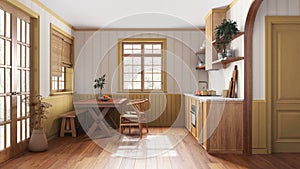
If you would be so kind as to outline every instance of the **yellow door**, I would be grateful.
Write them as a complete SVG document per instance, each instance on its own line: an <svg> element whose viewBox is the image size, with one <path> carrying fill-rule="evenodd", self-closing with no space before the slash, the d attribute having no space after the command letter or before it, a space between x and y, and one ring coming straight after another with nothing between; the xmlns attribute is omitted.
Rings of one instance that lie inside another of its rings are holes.
<svg viewBox="0 0 300 169"><path fill-rule="evenodd" d="M272 116L272 152L300 152L300 24L290 22L282 23L284 22L272 25L271 64L271 76L272 78L271 83L272 103L271 107L272 111L271 118Z"/></svg>
<svg viewBox="0 0 300 169"><path fill-rule="evenodd" d="M12 157L21 152L26 148L28 139L30 135L29 113L29 106L22 101L27 96L29 96L30 86L30 18L26 15L10 6L1 0L0 9L0 162L4 161Z"/></svg>

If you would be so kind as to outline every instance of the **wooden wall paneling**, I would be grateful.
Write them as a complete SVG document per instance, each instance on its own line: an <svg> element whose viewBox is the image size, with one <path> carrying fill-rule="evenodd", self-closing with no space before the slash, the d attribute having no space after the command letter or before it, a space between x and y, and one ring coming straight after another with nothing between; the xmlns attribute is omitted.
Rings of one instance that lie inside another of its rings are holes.
<svg viewBox="0 0 300 169"><path fill-rule="evenodd" d="M255 100L253 101L252 116L252 153L255 154L266 154L267 152L267 127L267 122L266 101L262 100Z"/></svg>

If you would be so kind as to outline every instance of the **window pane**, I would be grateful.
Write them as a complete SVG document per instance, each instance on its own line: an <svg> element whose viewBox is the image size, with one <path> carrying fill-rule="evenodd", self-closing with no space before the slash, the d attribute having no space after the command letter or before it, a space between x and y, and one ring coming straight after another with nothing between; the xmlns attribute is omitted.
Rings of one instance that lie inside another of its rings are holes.
<svg viewBox="0 0 300 169"><path fill-rule="evenodd" d="M5 105L5 97L0 97L0 122L3 122L4 120Z"/></svg>
<svg viewBox="0 0 300 169"><path fill-rule="evenodd" d="M6 120L10 120L11 118L11 98L12 97L8 96L6 98Z"/></svg>
<svg viewBox="0 0 300 169"><path fill-rule="evenodd" d="M16 78L15 76L16 82L17 86L16 84L17 88L16 89L17 92L21 92L20 87L21 86L20 82L22 82L20 80L21 76L20 78L21 74L21 70L17 70L16 73Z"/></svg>
<svg viewBox="0 0 300 169"><path fill-rule="evenodd" d="M134 82L133 85L133 89L141 89L141 82Z"/></svg>
<svg viewBox="0 0 300 169"><path fill-rule="evenodd" d="M22 42L25 42L26 31L26 27L25 29L26 25L26 24L24 20L22 20Z"/></svg>
<svg viewBox="0 0 300 169"><path fill-rule="evenodd" d="M141 54L141 50L133 50L133 54Z"/></svg>
<svg viewBox="0 0 300 169"><path fill-rule="evenodd" d="M28 23L26 23L26 43L29 44L30 42L30 24Z"/></svg>
<svg viewBox="0 0 300 169"><path fill-rule="evenodd" d="M122 48L126 49L130 49L131 50L132 49L132 45L130 44L124 44L124 47Z"/></svg>
<svg viewBox="0 0 300 169"><path fill-rule="evenodd" d="M123 79L124 77L124 81L132 81L133 80L132 75L133 74L124 74Z"/></svg>
<svg viewBox="0 0 300 169"><path fill-rule="evenodd" d="M21 66L21 46L19 43L17 46L17 66Z"/></svg>
<svg viewBox="0 0 300 169"><path fill-rule="evenodd" d="M0 64L3 65L4 65L4 55L5 57L4 52L4 40L2 39L0 39Z"/></svg>
<svg viewBox="0 0 300 169"><path fill-rule="evenodd" d="M145 74L144 79L144 81L152 81L152 74Z"/></svg>
<svg viewBox="0 0 300 169"><path fill-rule="evenodd" d="M133 49L141 49L141 44L134 44L133 47Z"/></svg>
<svg viewBox="0 0 300 169"><path fill-rule="evenodd" d="M124 54L132 54L132 50L124 50Z"/></svg>
<svg viewBox="0 0 300 169"><path fill-rule="evenodd" d="M6 65L11 65L11 42L10 41L6 41L6 52L5 50L6 54Z"/></svg>
<svg viewBox="0 0 300 169"><path fill-rule="evenodd" d="M152 54L152 50L144 50L144 54Z"/></svg>
<svg viewBox="0 0 300 169"><path fill-rule="evenodd" d="M6 37L10 37L9 38L11 37L10 33L11 35L11 14L6 12Z"/></svg>
<svg viewBox="0 0 300 169"><path fill-rule="evenodd" d="M4 16L4 11L0 9L0 35L4 36L4 24L5 26L4 22L4 18L5 14Z"/></svg>
<svg viewBox="0 0 300 169"><path fill-rule="evenodd" d="M22 61L22 67L25 67L26 66L25 62L26 56L26 52L25 48L26 50L25 46L22 45L22 55L21 53L22 58L21 63Z"/></svg>
<svg viewBox="0 0 300 169"><path fill-rule="evenodd" d="M3 150L5 147L4 148L5 140L4 125L1 125L0 128L0 150Z"/></svg>
<svg viewBox="0 0 300 169"><path fill-rule="evenodd" d="M26 67L29 68L30 66L30 48L28 47L26 47Z"/></svg>
<svg viewBox="0 0 300 169"><path fill-rule="evenodd" d="M153 81L161 81L161 74L153 74Z"/></svg>
<svg viewBox="0 0 300 169"><path fill-rule="evenodd" d="M131 73L132 71L132 66L124 66L124 73Z"/></svg>
<svg viewBox="0 0 300 169"><path fill-rule="evenodd" d="M152 65L152 57L144 57L144 64L147 65Z"/></svg>
<svg viewBox="0 0 300 169"><path fill-rule="evenodd" d="M161 54L161 50L153 50L153 54Z"/></svg>
<svg viewBox="0 0 300 169"><path fill-rule="evenodd" d="M5 90L6 93L11 92L11 82L10 84L11 80L11 73L10 69L6 69L6 92Z"/></svg>
<svg viewBox="0 0 300 169"><path fill-rule="evenodd" d="M144 47L144 49L151 49L152 51L152 44L145 44Z"/></svg>
<svg viewBox="0 0 300 169"><path fill-rule="evenodd" d="M156 65L161 65L161 57L153 57L153 64Z"/></svg>
<svg viewBox="0 0 300 169"><path fill-rule="evenodd" d="M152 86L152 82L144 82L144 88L147 89L152 89L153 87Z"/></svg>
<svg viewBox="0 0 300 169"><path fill-rule="evenodd" d="M20 79L22 79L21 83L22 87L22 91L25 92L26 90L26 78L25 73L26 73L23 69L22 74L22 78Z"/></svg>
<svg viewBox="0 0 300 169"><path fill-rule="evenodd" d="M17 18L17 41L19 41L20 43L21 39L21 22L19 18Z"/></svg>
<svg viewBox="0 0 300 169"><path fill-rule="evenodd" d="M154 44L153 47L153 49L161 49L161 44Z"/></svg>
<svg viewBox="0 0 300 169"><path fill-rule="evenodd" d="M141 81L141 74L134 74L133 77L133 81Z"/></svg>
<svg viewBox="0 0 300 169"><path fill-rule="evenodd" d="M21 130L21 125L20 121L17 121L17 142L18 144L21 140L21 133L19 132L21 132L20 128Z"/></svg>
<svg viewBox="0 0 300 169"><path fill-rule="evenodd" d="M141 73L141 66L134 66L133 69L133 73Z"/></svg>
<svg viewBox="0 0 300 169"><path fill-rule="evenodd" d="M23 119L22 122L22 140L23 142L26 138L26 126L25 119Z"/></svg>
<svg viewBox="0 0 300 169"><path fill-rule="evenodd" d="M158 73L162 72L161 71L161 67L159 66L153 66L153 72Z"/></svg>
<svg viewBox="0 0 300 169"><path fill-rule="evenodd" d="M152 73L152 66L144 66L144 72L147 73Z"/></svg>
<svg viewBox="0 0 300 169"><path fill-rule="evenodd" d="M4 68L0 68L0 93L4 93L4 72L5 74L4 70L6 70Z"/></svg>
<svg viewBox="0 0 300 169"><path fill-rule="evenodd" d="M153 82L153 89L159 89L157 90L161 89L161 82Z"/></svg>
<svg viewBox="0 0 300 169"><path fill-rule="evenodd" d="M11 129L11 125L10 124L6 124L6 148L10 147L11 143L11 135L10 137Z"/></svg>
<svg viewBox="0 0 300 169"><path fill-rule="evenodd" d="M124 89L129 90L127 89L132 89L132 82L124 82L123 87L124 85Z"/></svg>
<svg viewBox="0 0 300 169"><path fill-rule="evenodd" d="M123 61L124 65L132 65L133 64L132 57L124 57Z"/></svg>
<svg viewBox="0 0 300 169"><path fill-rule="evenodd" d="M21 116L21 107L20 109L21 105L21 98L20 100L21 96L17 96L17 118L20 118Z"/></svg>
<svg viewBox="0 0 300 169"><path fill-rule="evenodd" d="M141 65L141 57L133 57L133 64L136 65Z"/></svg>
<svg viewBox="0 0 300 169"><path fill-rule="evenodd" d="M26 115L26 104L23 100L21 103L22 107L22 112L21 110L22 114L22 117L25 117ZM26 99L25 98L25 95L22 95L22 100Z"/></svg>
<svg viewBox="0 0 300 169"><path fill-rule="evenodd" d="M31 137L30 136L30 121L28 117L27 119L27 138Z"/></svg>
<svg viewBox="0 0 300 169"><path fill-rule="evenodd" d="M26 91L29 92L30 90L30 71L26 71Z"/></svg>

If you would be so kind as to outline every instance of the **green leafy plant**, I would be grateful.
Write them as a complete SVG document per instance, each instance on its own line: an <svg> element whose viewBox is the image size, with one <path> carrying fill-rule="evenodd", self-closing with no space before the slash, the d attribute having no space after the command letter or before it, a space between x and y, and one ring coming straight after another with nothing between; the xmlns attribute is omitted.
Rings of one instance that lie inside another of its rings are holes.
<svg viewBox="0 0 300 169"><path fill-rule="evenodd" d="M106 74L103 75L93 81L95 82L94 86L95 90L96 88L100 88L101 91L104 87Z"/></svg>
<svg viewBox="0 0 300 169"><path fill-rule="evenodd" d="M46 119L48 118L47 113L49 112L48 109L53 106L51 104L44 101L42 100L44 99L41 95L38 95L34 96L28 96L23 99L24 102L31 107L30 113L31 117L31 124L34 129L39 129L43 128L42 125L42 119Z"/></svg>
<svg viewBox="0 0 300 169"><path fill-rule="evenodd" d="M233 21L229 19L228 20L224 19L221 24L216 27L215 29L216 41L217 49L220 53L221 51L224 58L226 55L226 48L229 43L232 39L234 35L238 34L239 30L237 27L237 25L236 21Z"/></svg>

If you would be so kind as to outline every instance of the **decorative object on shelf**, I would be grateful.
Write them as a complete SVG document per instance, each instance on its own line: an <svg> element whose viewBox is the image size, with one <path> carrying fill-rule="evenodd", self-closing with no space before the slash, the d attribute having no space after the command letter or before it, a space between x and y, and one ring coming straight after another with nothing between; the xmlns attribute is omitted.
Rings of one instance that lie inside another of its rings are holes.
<svg viewBox="0 0 300 169"><path fill-rule="evenodd" d="M228 20L224 19L220 25L215 28L216 41L217 49L220 52L222 52L223 57L226 57L227 53L226 48L229 43L233 38L233 36L238 34L239 32L239 28L238 30L236 21Z"/></svg>
<svg viewBox="0 0 300 169"><path fill-rule="evenodd" d="M106 74L103 75L93 81L95 82L94 87L95 89L99 88L98 95L97 99L100 100L102 96L102 90L104 87Z"/></svg>
<svg viewBox="0 0 300 169"><path fill-rule="evenodd" d="M227 49L226 52L226 57L232 57L233 55L233 50L229 49Z"/></svg>
<svg viewBox="0 0 300 169"><path fill-rule="evenodd" d="M236 89L237 78L238 74L237 65L235 65L234 68L232 76L229 84L229 88L227 93L227 97L232 98L236 97L235 89Z"/></svg>
<svg viewBox="0 0 300 169"><path fill-rule="evenodd" d="M42 124L42 120L47 118L48 109L53 106L51 104L41 100L45 99L40 95L36 95L38 96L25 97L23 101L31 107L31 125L33 129L31 136L29 141L28 148L31 151L37 152L46 151L48 148L48 142Z"/></svg>

